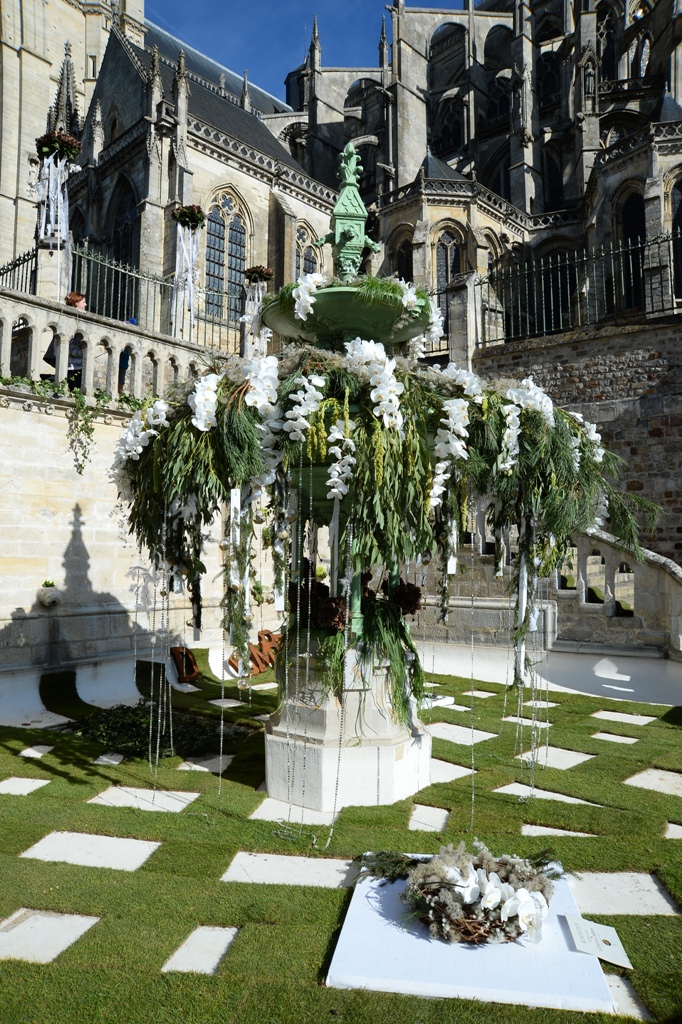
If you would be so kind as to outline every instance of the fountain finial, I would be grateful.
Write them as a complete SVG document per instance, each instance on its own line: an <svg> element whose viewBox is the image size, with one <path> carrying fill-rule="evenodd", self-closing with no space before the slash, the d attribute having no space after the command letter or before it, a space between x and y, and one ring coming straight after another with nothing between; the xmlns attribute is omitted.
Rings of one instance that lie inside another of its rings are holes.
<svg viewBox="0 0 682 1024"><path fill-rule="evenodd" d="M317 245L331 244L333 251L334 273L343 281L352 281L357 275L361 263L363 249L368 248L375 252L379 251L380 245L368 237L364 231L368 214L360 195L358 185L363 166L353 144L349 142L341 154L338 174L341 184L340 194L331 217L331 229L329 233L316 241Z"/></svg>

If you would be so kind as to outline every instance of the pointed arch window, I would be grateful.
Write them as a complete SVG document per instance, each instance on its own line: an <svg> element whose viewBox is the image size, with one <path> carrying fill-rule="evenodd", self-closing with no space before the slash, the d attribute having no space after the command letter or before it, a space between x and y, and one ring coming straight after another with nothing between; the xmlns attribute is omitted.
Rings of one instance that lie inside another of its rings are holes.
<svg viewBox="0 0 682 1024"><path fill-rule="evenodd" d="M233 196L225 192L216 196L209 209L207 220L205 274L206 284L206 311L209 316L236 324L242 314L244 279L246 264L246 216Z"/></svg>
<svg viewBox="0 0 682 1024"><path fill-rule="evenodd" d="M614 11L609 3L600 3L597 8L597 46L598 54L601 64L601 79L607 81L618 79L617 54L617 25Z"/></svg>
<svg viewBox="0 0 682 1024"><path fill-rule="evenodd" d="M413 267L413 252L411 240L406 237L395 251L393 257L394 271L399 278L410 283L413 279L414 274Z"/></svg>
<svg viewBox="0 0 682 1024"><path fill-rule="evenodd" d="M560 99L560 61L557 53L549 52L541 55L538 59L536 67L536 77L540 111L544 112L553 109L559 105Z"/></svg>
<svg viewBox="0 0 682 1024"><path fill-rule="evenodd" d="M461 259L460 240L451 229L446 229L439 235L436 247L436 281L437 301L443 317L445 334L448 334L449 306L447 296L447 288L455 276L461 272Z"/></svg>
<svg viewBox="0 0 682 1024"><path fill-rule="evenodd" d="M318 252L312 243L312 235L309 229L304 225L300 225L297 229L296 258L296 279L303 274L309 274L318 272Z"/></svg>

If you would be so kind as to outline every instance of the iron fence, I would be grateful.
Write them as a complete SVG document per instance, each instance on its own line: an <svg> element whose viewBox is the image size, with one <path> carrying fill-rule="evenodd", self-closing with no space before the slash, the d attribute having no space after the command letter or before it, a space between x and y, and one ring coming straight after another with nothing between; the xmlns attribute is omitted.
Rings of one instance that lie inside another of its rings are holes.
<svg viewBox="0 0 682 1024"><path fill-rule="evenodd" d="M612 246L552 255L494 268L477 285L480 315L479 345L554 334L602 323L675 312L682 307L682 233L677 232L651 240L636 240Z"/></svg>
<svg viewBox="0 0 682 1024"><path fill-rule="evenodd" d="M37 260L37 251L35 248L17 257L0 268L0 287L18 291L28 294L35 294L36 288Z"/></svg>
<svg viewBox="0 0 682 1024"><path fill-rule="evenodd" d="M73 246L72 253L71 288L86 295L89 311L111 319L135 324L147 331L159 333L198 345L225 352L239 352L242 334L240 320L244 306L243 290L240 286L230 285L224 290L207 289L197 286L195 290L194 316L189 311L186 294L175 288L173 277L164 278L148 275L135 268L121 264L81 247Z"/></svg>

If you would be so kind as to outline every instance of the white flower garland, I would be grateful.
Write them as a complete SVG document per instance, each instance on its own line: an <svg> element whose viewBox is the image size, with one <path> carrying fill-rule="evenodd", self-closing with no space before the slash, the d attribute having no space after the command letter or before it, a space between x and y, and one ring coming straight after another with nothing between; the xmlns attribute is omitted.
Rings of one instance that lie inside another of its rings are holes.
<svg viewBox="0 0 682 1024"><path fill-rule="evenodd" d="M500 471L506 474L510 472L518 460L520 427L520 410L518 406L512 404L503 406L506 422L506 427L503 437L503 444L498 461L498 467Z"/></svg>
<svg viewBox="0 0 682 1024"><path fill-rule="evenodd" d="M190 420L194 426L201 431L206 432L216 425L217 386L223 375L214 373L205 375L197 380L193 391L187 399L187 403L195 414Z"/></svg>
<svg viewBox="0 0 682 1024"><path fill-rule="evenodd" d="M303 321L307 320L307 317L312 311L315 301L314 292L325 284L325 276L319 273L313 273L309 274L304 274L297 279L297 286L292 292L295 303L295 317Z"/></svg>
<svg viewBox="0 0 682 1024"><path fill-rule="evenodd" d="M293 381L297 384L301 384L302 388L291 396L294 400L294 406L286 412L283 427L292 441L304 441L310 425L307 418L319 408L320 401L325 396L317 389L326 385L326 379L318 375L311 375L310 377L302 376Z"/></svg>
<svg viewBox="0 0 682 1024"><path fill-rule="evenodd" d="M419 298L417 294L415 285L411 282L407 282L401 279L398 282L403 292L402 299L402 304L407 311L412 311L416 309L419 302Z"/></svg>
<svg viewBox="0 0 682 1024"><path fill-rule="evenodd" d="M355 424L353 420L348 420L348 434L345 433L344 420L340 418L332 426L328 435L328 454L333 455L335 460L330 464L329 478L326 485L331 488L327 495L328 499L337 498L341 499L348 493L348 485L353 475L353 470L356 460L353 454L356 446L351 437Z"/></svg>
<svg viewBox="0 0 682 1024"><path fill-rule="evenodd" d="M400 408L400 396L404 390L404 385L396 379L394 372L396 365L395 359L388 359L383 344L364 340L359 337L345 344L347 352L347 364L349 369L361 377L368 377L373 389L370 393L370 399L374 403L373 412L378 419L382 419L385 427L402 430L403 418Z"/></svg>
<svg viewBox="0 0 682 1024"><path fill-rule="evenodd" d="M111 468L110 475L117 487L119 497L126 501L132 501L133 495L125 468L125 463L130 459L137 462L144 449L158 432L154 429L145 429L146 424L141 411L137 410L126 426L116 446L114 454L114 461ZM150 424L150 413L157 418L159 426L168 426L168 421L164 418L168 407L164 401L158 401L151 409L147 411L146 422ZM159 418L162 410L158 409L156 414L151 411L158 406L163 406L163 422Z"/></svg>
<svg viewBox="0 0 682 1024"><path fill-rule="evenodd" d="M261 433L261 453L263 460L263 472L249 481L249 503L254 503L260 499L264 488L271 485L274 481L277 467L282 460L282 454L278 449L278 436L283 426L280 410L277 406L278 361L276 356L253 357L243 365L244 377L249 381L249 388L244 403L257 409L262 421L256 427Z"/></svg>
<svg viewBox="0 0 682 1024"><path fill-rule="evenodd" d="M540 411L548 426L554 427L555 423L552 400L545 392L534 383L532 376L522 380L522 386L509 389L506 394L506 398L520 408L531 411Z"/></svg>
<svg viewBox="0 0 682 1024"><path fill-rule="evenodd" d="M164 428L169 426L169 422L167 416L169 406L164 400L158 399L147 409L146 416L146 420L147 426L152 428L157 427Z"/></svg>
<svg viewBox="0 0 682 1024"><path fill-rule="evenodd" d="M427 340L432 346L437 346L440 340L444 335L444 321L443 314L433 298L430 303L430 317L426 332L425 332Z"/></svg>
<svg viewBox="0 0 682 1024"><path fill-rule="evenodd" d="M451 477L455 462L468 459L468 451L462 438L468 438L469 411L466 399L453 398L443 402L443 410L445 414L440 421L443 426L438 429L436 434L434 450L439 459L435 466L435 471L430 494L430 509L434 508L441 504L446 481Z"/></svg>
<svg viewBox="0 0 682 1024"><path fill-rule="evenodd" d="M463 388L464 394L470 396L477 404L481 404L483 400L483 390L482 385L478 377L472 372L459 367L450 362L442 372L442 375L452 380Z"/></svg>

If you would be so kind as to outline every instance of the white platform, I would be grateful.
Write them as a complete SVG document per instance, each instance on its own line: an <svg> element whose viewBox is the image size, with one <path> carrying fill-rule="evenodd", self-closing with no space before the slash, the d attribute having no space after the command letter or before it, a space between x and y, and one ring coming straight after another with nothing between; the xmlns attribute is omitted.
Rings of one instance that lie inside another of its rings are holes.
<svg viewBox="0 0 682 1024"><path fill-rule="evenodd" d="M76 689L81 699L87 703L102 708L107 708L122 704L131 706L137 704L143 696L134 682L134 662L131 656L127 658L115 659L78 666L76 674Z"/></svg>
<svg viewBox="0 0 682 1024"><path fill-rule="evenodd" d="M665 838L672 839L682 839L682 825L674 823L667 823Z"/></svg>
<svg viewBox="0 0 682 1024"><path fill-rule="evenodd" d="M518 796L519 798L526 799L533 797L537 799L544 799L573 804L580 804L597 807L602 806L591 802L563 794L549 791L537 788L532 789L527 785L519 783L511 783L493 790L496 793L501 793Z"/></svg>
<svg viewBox="0 0 682 1024"><path fill-rule="evenodd" d="M535 755L530 751L517 755L517 759L530 763L535 756L535 765L541 768L545 767L560 770L567 770L591 759L596 755L587 754L555 747L542 745L535 751Z"/></svg>
<svg viewBox="0 0 682 1024"><path fill-rule="evenodd" d="M219 698L208 702L208 703L214 706L224 709L230 709L243 706L243 702L240 701L233 698Z"/></svg>
<svg viewBox="0 0 682 1024"><path fill-rule="evenodd" d="M566 881L560 878L556 883L548 917L543 926L542 940L536 945L526 941L474 947L429 938L427 927L416 921L405 927L406 906L398 899L405 882L382 886L375 880L365 880L356 886L328 974L327 986L337 988L359 988L427 997L465 998L493 1002L594 1012L614 1012L615 1004L597 957L575 951L562 915L577 913L576 905Z"/></svg>
<svg viewBox="0 0 682 1024"><path fill-rule="evenodd" d="M209 974L215 973L226 952L238 933L239 928L226 928L214 926L200 926L195 929L178 949L161 968L162 972L175 972Z"/></svg>
<svg viewBox="0 0 682 1024"><path fill-rule="evenodd" d="M101 919L97 917L60 913L22 908L0 923L0 960L16 959L36 963L50 963Z"/></svg>
<svg viewBox="0 0 682 1024"><path fill-rule="evenodd" d="M0 794L11 795L27 795L48 784L50 780L42 780L19 777L11 777L5 779L0 782Z"/></svg>
<svg viewBox="0 0 682 1024"><path fill-rule="evenodd" d="M24 858L36 859L48 862L58 862L89 867L106 868L128 871L137 870L161 844L159 842L62 831L50 833L33 846L19 855Z"/></svg>
<svg viewBox="0 0 682 1024"><path fill-rule="evenodd" d="M499 695L494 692L478 690L469 690L471 691L466 691L461 695L466 696L472 696L476 699L485 699Z"/></svg>
<svg viewBox="0 0 682 1024"><path fill-rule="evenodd" d="M239 851L234 857L228 869L221 877L221 881L261 884L277 884L332 888L345 888L352 884L356 876L352 861L321 858L310 858L272 854L257 854Z"/></svg>
<svg viewBox="0 0 682 1024"><path fill-rule="evenodd" d="M672 898L654 875L632 872L577 872L569 875L569 884L581 913L588 915L654 915L677 916L679 912Z"/></svg>
<svg viewBox="0 0 682 1024"><path fill-rule="evenodd" d="M549 728L553 724L539 718L533 719L518 717L520 716L505 716L502 721L514 723L527 727L544 728Z"/></svg>
<svg viewBox="0 0 682 1024"><path fill-rule="evenodd" d="M120 808L133 808L148 811L157 811L178 813L182 811L200 795L199 793L180 791L168 791L118 786L113 786L88 801L88 803Z"/></svg>
<svg viewBox="0 0 682 1024"><path fill-rule="evenodd" d="M650 790L667 795L682 797L682 773L668 771L661 769L647 769L625 780L624 784L631 786Z"/></svg>
<svg viewBox="0 0 682 1024"><path fill-rule="evenodd" d="M432 737L439 738L460 745L470 746L473 744L484 741L489 739L496 738L497 734L474 729L460 725L455 725L448 723L439 722L428 725L428 731Z"/></svg>

